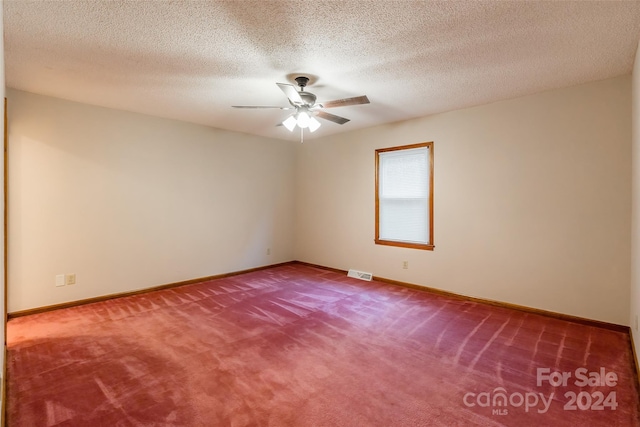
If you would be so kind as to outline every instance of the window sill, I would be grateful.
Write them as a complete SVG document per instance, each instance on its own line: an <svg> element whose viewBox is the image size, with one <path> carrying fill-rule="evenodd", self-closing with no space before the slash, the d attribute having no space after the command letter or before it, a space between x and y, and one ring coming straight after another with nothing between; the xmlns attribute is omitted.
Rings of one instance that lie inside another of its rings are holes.
<svg viewBox="0 0 640 427"><path fill-rule="evenodd" d="M375 244L383 245L400 247L416 249L423 250L434 250L435 246L432 244L424 244L404 242L392 241L387 240L375 239Z"/></svg>

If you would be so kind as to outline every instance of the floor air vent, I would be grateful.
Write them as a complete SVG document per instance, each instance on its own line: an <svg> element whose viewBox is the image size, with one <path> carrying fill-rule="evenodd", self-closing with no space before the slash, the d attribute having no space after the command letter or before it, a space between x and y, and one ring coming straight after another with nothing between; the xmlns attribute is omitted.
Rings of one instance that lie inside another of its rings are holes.
<svg viewBox="0 0 640 427"><path fill-rule="evenodd" d="M350 277L367 281L371 281L372 279L372 273L369 273L351 269L348 272L348 277Z"/></svg>

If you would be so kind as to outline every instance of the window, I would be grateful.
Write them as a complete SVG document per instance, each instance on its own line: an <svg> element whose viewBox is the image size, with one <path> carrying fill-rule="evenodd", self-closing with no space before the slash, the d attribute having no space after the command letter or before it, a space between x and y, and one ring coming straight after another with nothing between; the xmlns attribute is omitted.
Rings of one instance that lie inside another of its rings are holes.
<svg viewBox="0 0 640 427"><path fill-rule="evenodd" d="M434 250L433 232L433 142L417 144L376 150L376 200L375 243L379 244L429 250Z"/></svg>

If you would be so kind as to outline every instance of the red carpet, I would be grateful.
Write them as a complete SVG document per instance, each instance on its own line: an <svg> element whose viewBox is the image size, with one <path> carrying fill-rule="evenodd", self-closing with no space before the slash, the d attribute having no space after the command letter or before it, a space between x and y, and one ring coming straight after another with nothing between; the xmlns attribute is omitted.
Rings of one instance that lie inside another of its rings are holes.
<svg viewBox="0 0 640 427"><path fill-rule="evenodd" d="M467 302L376 282L362 282L330 271L294 264L208 282L14 319L8 323L8 381L7 420L9 426L452 426L639 426L638 393L627 334L471 302ZM538 369L549 369L548 375L538 374Z"/></svg>

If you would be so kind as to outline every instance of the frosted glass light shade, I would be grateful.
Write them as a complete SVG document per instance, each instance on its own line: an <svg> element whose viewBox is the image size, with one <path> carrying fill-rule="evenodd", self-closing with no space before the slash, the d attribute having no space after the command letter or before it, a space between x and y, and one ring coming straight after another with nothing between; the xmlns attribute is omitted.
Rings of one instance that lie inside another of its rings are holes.
<svg viewBox="0 0 640 427"><path fill-rule="evenodd" d="M301 111L303 112L298 113L297 125L301 128L303 129L309 127L311 117L305 111Z"/></svg>
<svg viewBox="0 0 640 427"><path fill-rule="evenodd" d="M295 127L297 122L294 116L289 116L282 124L290 131L292 132Z"/></svg>
<svg viewBox="0 0 640 427"><path fill-rule="evenodd" d="M318 129L321 125L321 123L314 117L310 117L309 128L310 132L313 132Z"/></svg>

